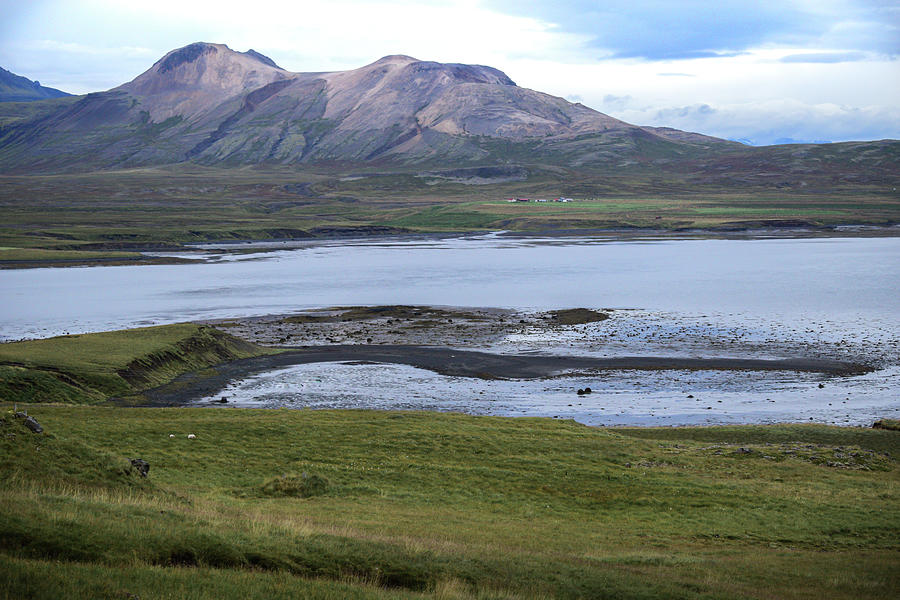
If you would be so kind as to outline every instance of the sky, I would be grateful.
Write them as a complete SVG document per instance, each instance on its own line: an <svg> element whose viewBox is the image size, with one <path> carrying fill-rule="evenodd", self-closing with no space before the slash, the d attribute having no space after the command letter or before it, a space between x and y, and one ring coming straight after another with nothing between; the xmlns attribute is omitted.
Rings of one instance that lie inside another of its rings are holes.
<svg viewBox="0 0 900 600"><path fill-rule="evenodd" d="M0 0L0 67L70 93L103 91L135 78L168 51L198 41L224 43L236 51L257 50L291 71L326 71L358 68L388 54L407 54L423 60L484 64L500 69L521 86L560 96L637 125L666 126L756 144L900 138L900 0L372 0L295 0L288 2L264 0L152 0L144 3L115 0Z"/></svg>

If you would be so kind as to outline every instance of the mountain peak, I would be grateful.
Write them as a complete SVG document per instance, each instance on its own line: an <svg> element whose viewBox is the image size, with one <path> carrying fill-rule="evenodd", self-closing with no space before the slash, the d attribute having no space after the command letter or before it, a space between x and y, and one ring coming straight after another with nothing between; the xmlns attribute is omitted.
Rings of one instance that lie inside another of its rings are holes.
<svg viewBox="0 0 900 600"><path fill-rule="evenodd" d="M244 56L264 65L281 70L284 70L270 58L252 49L245 52L237 52L230 49L227 45L202 42L196 42L169 52L157 64L157 73L164 73L172 71L185 64L196 62L202 57L220 54L224 57L231 55L235 56Z"/></svg>
<svg viewBox="0 0 900 600"><path fill-rule="evenodd" d="M236 52L224 44L197 42L169 52L148 70L130 82L116 88L147 100L144 104L153 119L157 122L176 115L186 115L213 108L225 98L259 88L275 81L287 79L293 75L283 70L267 57L253 50L245 52Z"/></svg>
<svg viewBox="0 0 900 600"><path fill-rule="evenodd" d="M388 55L383 57L371 64L374 65L383 65L394 64L403 65L420 62L418 59L407 55L396 54L394 55Z"/></svg>
<svg viewBox="0 0 900 600"><path fill-rule="evenodd" d="M650 139L656 144L712 146L721 142L678 132L657 132L633 126L566 100L517 86L503 71L484 65L425 61L406 55L389 55L363 67L346 71L294 73L279 68L272 60L254 50L239 53L222 44L198 42L168 52L139 77L107 93L94 94L53 114L53 127L42 127L40 141L32 134L23 150L22 161L42 161L48 153L43 143L53 144L56 163L79 160L81 145L68 150L73 131L90 132L86 139L102 153L95 158L96 164L151 164L190 161L228 164L399 161L463 161L503 160L526 148L519 143L534 144L551 159L571 155L581 164L618 160L617 152L630 157L640 153L639 141ZM504 140L503 144L489 144L489 138Z"/></svg>
<svg viewBox="0 0 900 600"><path fill-rule="evenodd" d="M220 46L228 50L228 46L207 43L203 42L196 42L170 52L165 55L158 63L157 73L164 73L171 71L184 64L194 62L202 56L206 54L214 54L218 52Z"/></svg>

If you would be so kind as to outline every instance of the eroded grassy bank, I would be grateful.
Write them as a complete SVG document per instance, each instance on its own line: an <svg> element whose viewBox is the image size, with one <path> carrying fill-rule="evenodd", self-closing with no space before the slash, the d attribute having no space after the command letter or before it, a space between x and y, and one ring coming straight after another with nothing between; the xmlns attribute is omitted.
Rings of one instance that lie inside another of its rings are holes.
<svg viewBox="0 0 900 600"><path fill-rule="evenodd" d="M99 403L113 396L138 399L141 391L166 383L182 373L205 369L226 361L276 352L234 337L210 327L188 323L120 331L62 336L53 338L0 344L0 399L10 402L48 402Z"/></svg>

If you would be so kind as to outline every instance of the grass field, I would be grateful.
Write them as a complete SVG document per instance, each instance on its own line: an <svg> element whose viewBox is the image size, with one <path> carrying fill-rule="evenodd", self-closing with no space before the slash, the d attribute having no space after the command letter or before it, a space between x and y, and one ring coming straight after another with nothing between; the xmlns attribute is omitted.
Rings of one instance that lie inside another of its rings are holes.
<svg viewBox="0 0 900 600"><path fill-rule="evenodd" d="M669 429L603 430L554 420L495 418L432 413L219 409L135 409L33 405L27 411L44 425L45 434L31 434L11 414L3 412L0 473L0 597L270 598L887 598L900 589L900 502L897 461L900 432L803 426L682 429L674 442ZM144 480L128 465L129 456L149 461L151 475Z"/></svg>
<svg viewBox="0 0 900 600"><path fill-rule="evenodd" d="M561 229L648 228L664 230L764 227L789 224L814 227L841 224L891 224L900 222L900 202L895 191L885 185L848 185L833 183L784 190L763 186L689 182L671 173L590 172L535 166L526 180L471 185L447 179L430 179L413 172L380 173L372 168L348 177L331 171L308 168L249 168L219 169L189 165L61 175L0 175L0 208L6 217L0 228L0 267L22 267L22 261L108 261L116 256L107 253L149 249L175 249L192 242L313 237L337 233L365 235L374 230L428 232L495 230L531 231ZM572 203L506 203L509 197L552 198L560 196L576 198Z"/></svg>
<svg viewBox="0 0 900 600"><path fill-rule="evenodd" d="M597 430L569 421L414 412L269 410L226 408L126 408L96 404L111 395L134 394L189 370L212 368L220 360L267 352L204 326L180 325L0 344L0 598L534 598L888 598L900 588L900 427L886 420L883 430L802 425ZM23 384L22 373L49 378L57 395ZM11 410L14 401L45 428L33 434ZM128 459L140 458L150 463L149 478L141 477Z"/></svg>

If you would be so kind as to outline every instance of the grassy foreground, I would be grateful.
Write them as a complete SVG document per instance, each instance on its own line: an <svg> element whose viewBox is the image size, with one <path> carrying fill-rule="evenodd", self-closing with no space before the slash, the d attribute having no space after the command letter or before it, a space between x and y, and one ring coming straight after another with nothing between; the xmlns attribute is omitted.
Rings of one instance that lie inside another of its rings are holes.
<svg viewBox="0 0 900 600"><path fill-rule="evenodd" d="M31 405L27 410L46 430L35 435L7 410L0 416L0 598L887 598L900 590L900 453L900 432L810 425L769 427L603 430L563 421L482 417L434 413L207 408L131 409L91 406ZM149 477L141 478L127 460L138 456L151 464Z"/></svg>
<svg viewBox="0 0 900 600"><path fill-rule="evenodd" d="M111 396L133 396L188 371L212 368L221 361L270 352L209 327L184 324L0 344L0 598L482 598L886 598L900 590L900 429L890 420L873 429L803 425L603 430L559 420L479 417L440 413L189 408L126 408L96 405ZM10 409L13 402L41 423L44 433L33 434ZM142 477L130 461L134 457L150 462L150 477Z"/></svg>

